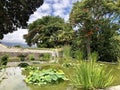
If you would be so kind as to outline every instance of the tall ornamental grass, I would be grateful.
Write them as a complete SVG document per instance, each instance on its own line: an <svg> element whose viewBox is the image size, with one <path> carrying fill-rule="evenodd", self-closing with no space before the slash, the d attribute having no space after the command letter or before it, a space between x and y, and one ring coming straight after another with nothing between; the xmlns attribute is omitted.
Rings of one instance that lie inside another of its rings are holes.
<svg viewBox="0 0 120 90"><path fill-rule="evenodd" d="M63 56L65 60L70 60L71 58L71 47L69 45L65 45L64 47L63 45Z"/></svg>
<svg viewBox="0 0 120 90"><path fill-rule="evenodd" d="M111 85L113 81L113 76L111 74L111 69L110 71L106 71L106 67L97 63L96 62L97 55L94 53L91 55L91 60L89 61L80 61L80 64L76 66L75 71L75 77L72 79L74 83L77 87L79 86L80 88L84 88L84 90L95 89L105 88Z"/></svg>

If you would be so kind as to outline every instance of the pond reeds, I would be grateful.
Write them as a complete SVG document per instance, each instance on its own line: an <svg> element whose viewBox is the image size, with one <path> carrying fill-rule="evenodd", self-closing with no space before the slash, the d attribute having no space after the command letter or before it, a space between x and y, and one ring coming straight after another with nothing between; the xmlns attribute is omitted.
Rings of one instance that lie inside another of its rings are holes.
<svg viewBox="0 0 120 90"><path fill-rule="evenodd" d="M95 53L91 54L91 60L88 61L82 60L81 59L78 65L76 65L75 70L75 75L73 79L72 77L72 82L73 82L75 86L82 88L84 88L84 90L86 90L93 89L91 90L98 89L105 88L111 85L113 81L113 76L111 74L111 69L110 71L106 71L106 67L97 63L96 61L97 59L97 55L98 54Z"/></svg>

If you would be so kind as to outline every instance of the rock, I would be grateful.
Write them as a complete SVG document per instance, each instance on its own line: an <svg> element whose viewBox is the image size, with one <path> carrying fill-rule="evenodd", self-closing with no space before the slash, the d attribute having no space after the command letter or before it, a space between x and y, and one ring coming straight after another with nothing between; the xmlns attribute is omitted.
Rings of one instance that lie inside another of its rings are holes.
<svg viewBox="0 0 120 90"><path fill-rule="evenodd" d="M116 86L113 86L106 89L104 90L120 90L120 85Z"/></svg>

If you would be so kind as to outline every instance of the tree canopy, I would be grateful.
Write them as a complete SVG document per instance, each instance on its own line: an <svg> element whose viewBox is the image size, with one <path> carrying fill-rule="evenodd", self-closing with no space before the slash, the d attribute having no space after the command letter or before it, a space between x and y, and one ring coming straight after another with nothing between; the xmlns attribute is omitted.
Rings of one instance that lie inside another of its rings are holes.
<svg viewBox="0 0 120 90"><path fill-rule="evenodd" d="M81 47L79 48L84 48L84 53L87 53L87 57L89 58L90 53L95 51L98 52L99 56L100 56L99 59L104 61L104 60L108 61L106 59L110 60L110 61L115 59L116 60L119 51L117 47L120 43L114 38L117 34L118 36L117 32L120 28L120 0L82 0L75 3L74 2L73 8L70 14L70 21L71 25L76 26L79 28L77 32L77 37L79 37L80 41L80 43L79 43ZM106 57L111 57L109 58L104 58ZM115 43L116 41L116 45Z"/></svg>
<svg viewBox="0 0 120 90"><path fill-rule="evenodd" d="M37 8L41 5L43 4L43 0L0 0L0 38L1 40L4 36L4 34L6 34L10 32L14 32L13 31L18 29L16 28L25 28L27 26L27 22L29 18L30 14L32 14L36 9Z"/></svg>
<svg viewBox="0 0 120 90"><path fill-rule="evenodd" d="M42 17L42 18L35 21L28 26L28 34L24 35L24 37L26 41L29 46L36 44L39 47L50 48L64 45L65 44L70 44L70 43L72 39L73 32L74 32L72 28L69 24L64 22L64 19L63 19L58 16L46 16Z"/></svg>

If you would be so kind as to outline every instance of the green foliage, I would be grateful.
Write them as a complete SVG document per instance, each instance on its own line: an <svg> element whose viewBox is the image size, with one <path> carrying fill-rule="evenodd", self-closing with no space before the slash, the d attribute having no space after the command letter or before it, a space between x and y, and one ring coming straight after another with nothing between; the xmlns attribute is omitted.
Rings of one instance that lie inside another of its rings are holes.
<svg viewBox="0 0 120 90"><path fill-rule="evenodd" d="M62 47L63 51L63 58L66 59L64 60L71 59L71 46L67 45L66 45Z"/></svg>
<svg viewBox="0 0 120 90"><path fill-rule="evenodd" d="M40 54L39 56L41 61L46 61L50 60L51 55L49 54L51 53L43 53L45 54Z"/></svg>
<svg viewBox="0 0 120 90"><path fill-rule="evenodd" d="M97 38L95 34L92 39L93 39L91 44L92 50L93 51L97 51L100 57L99 56L98 60L111 62L112 61L116 62L118 57L120 56L120 40L115 37L119 37L119 35L116 31L115 29L116 29L115 27L116 25L112 23L106 23L108 22L107 20L103 20L104 24L104 26L102 23L101 28L103 29L102 32L99 33L99 35L97 35ZM111 27L112 25L112 29Z"/></svg>
<svg viewBox="0 0 120 90"><path fill-rule="evenodd" d="M22 48L22 46L18 45L13 46L17 48Z"/></svg>
<svg viewBox="0 0 120 90"><path fill-rule="evenodd" d="M21 54L19 55L18 56L20 60L21 61L25 61L25 59L26 55Z"/></svg>
<svg viewBox="0 0 120 90"><path fill-rule="evenodd" d="M10 1L6 0L0 0L0 39L2 39L4 34L6 34L10 32L12 32L16 30L18 29L16 28L25 28L27 26L27 22L29 18L29 17L36 9L37 8L41 5L42 5L44 0L31 0L33 1L29 0L8 0Z"/></svg>
<svg viewBox="0 0 120 90"><path fill-rule="evenodd" d="M8 60L9 56L7 55L5 55L1 57L0 60L0 66L3 65L7 65Z"/></svg>
<svg viewBox="0 0 120 90"><path fill-rule="evenodd" d="M63 21L65 20L57 16L46 16L42 17L42 18L35 21L28 26L29 32L28 30L28 34L24 35L24 37L26 41L29 46L36 44L38 46L36 47L45 48L50 48L63 46L65 44L69 44L71 41L73 32L72 27L68 24Z"/></svg>
<svg viewBox="0 0 120 90"><path fill-rule="evenodd" d="M39 70L41 68L34 66L29 66L25 67L25 70L28 71L32 71Z"/></svg>
<svg viewBox="0 0 120 90"><path fill-rule="evenodd" d="M84 90L93 89L98 89L105 88L111 85L113 81L113 77L111 73L112 70L106 71L106 67L97 63L96 64L97 54L95 53L94 52L91 56L91 61L81 61L80 64L75 67L75 75L73 79L72 77L72 82L73 82L75 86L82 88L86 89Z"/></svg>
<svg viewBox="0 0 120 90"><path fill-rule="evenodd" d="M98 52L99 56L98 60L105 61L117 61L117 57L120 56L119 51L120 53L120 40L117 40L113 37L117 37L119 36L117 32L120 28L119 18L120 16L120 11L119 0L114 1L112 0L95 0L97 1L91 0L82 0L75 3L74 2L73 8L70 14L70 22L72 26L77 26L78 28L78 29L75 34L75 38L73 39L73 43L72 47L73 51L80 50L85 55L82 57L89 59L91 58L89 57L91 52Z"/></svg>
<svg viewBox="0 0 120 90"><path fill-rule="evenodd" d="M63 62L62 67L69 68L75 66L71 63L64 63Z"/></svg>
<svg viewBox="0 0 120 90"><path fill-rule="evenodd" d="M36 70L30 72L26 79L25 78L26 83L29 83L37 85L41 85L52 84L56 84L62 82L60 81L68 80L65 76L63 71L62 70L48 69L47 70L43 69L42 71Z"/></svg>
<svg viewBox="0 0 120 90"><path fill-rule="evenodd" d="M83 58L83 53L81 51L77 50L75 51L74 52L74 56L73 57L78 60L82 60Z"/></svg>
<svg viewBox="0 0 120 90"><path fill-rule="evenodd" d="M32 54L29 55L29 60L31 60L31 61L35 60L34 55Z"/></svg>
<svg viewBox="0 0 120 90"><path fill-rule="evenodd" d="M17 66L22 67L28 67L30 65L27 63L21 63Z"/></svg>

